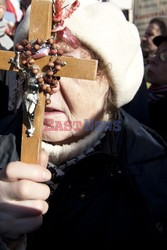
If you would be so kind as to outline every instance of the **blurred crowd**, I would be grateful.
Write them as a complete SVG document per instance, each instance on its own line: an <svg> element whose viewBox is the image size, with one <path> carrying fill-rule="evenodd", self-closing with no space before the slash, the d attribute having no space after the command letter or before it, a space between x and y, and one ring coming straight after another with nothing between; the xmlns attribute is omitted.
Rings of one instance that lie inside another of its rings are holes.
<svg viewBox="0 0 167 250"><path fill-rule="evenodd" d="M17 27L17 26L24 16L25 14L25 12L30 3L30 0L0 0L0 43L3 48L8 50L13 48L13 39L15 31Z"/></svg>

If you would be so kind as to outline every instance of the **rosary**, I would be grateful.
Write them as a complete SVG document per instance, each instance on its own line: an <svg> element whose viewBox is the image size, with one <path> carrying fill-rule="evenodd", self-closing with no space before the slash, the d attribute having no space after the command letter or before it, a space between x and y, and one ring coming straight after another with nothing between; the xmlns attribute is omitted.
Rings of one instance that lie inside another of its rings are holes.
<svg viewBox="0 0 167 250"><path fill-rule="evenodd" d="M17 43L15 47L16 53L16 57L10 59L10 63L19 70L17 77L17 85L21 85L24 93L23 96L23 105L26 112L27 120L28 124L27 129L27 136L32 137L35 131L34 122L34 116L35 110L39 100L39 94L42 90L45 93L46 97L45 105L49 105L51 102L51 95L55 92L58 82L61 78L56 73L61 70L61 68L67 64L67 63L61 60L61 56L62 56L64 52L60 44L62 43L75 49L79 47L80 45L79 41L73 37L69 29L63 26L64 20L72 14L79 6L79 2L75 1L70 7L68 6L63 7L63 0L57 0L53 2L53 19L52 17L53 24L52 35L49 39L45 40L38 38L30 42L24 38L18 45ZM46 71L42 74L40 68L36 63L35 65L35 60L45 56L50 56L49 62L46 66Z"/></svg>

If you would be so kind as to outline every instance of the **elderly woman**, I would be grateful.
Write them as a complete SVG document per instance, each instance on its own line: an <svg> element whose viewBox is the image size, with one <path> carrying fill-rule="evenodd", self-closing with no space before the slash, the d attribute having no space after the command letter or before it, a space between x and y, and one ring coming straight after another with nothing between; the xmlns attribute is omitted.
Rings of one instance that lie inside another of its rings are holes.
<svg viewBox="0 0 167 250"><path fill-rule="evenodd" d="M16 147L16 138L19 132L19 113L14 117L15 123L10 116L9 121L2 120L0 141L1 147L0 159L2 170L0 176L0 232L3 244L10 249L25 249L22 244L27 233L27 249L64 249L68 248L79 249L92 247L98 249L111 249L113 240L141 240L154 238L158 240L166 237L167 194L166 187L167 165L166 148L160 138L156 138L135 120L119 108L132 99L139 87L143 76L143 63L139 36L135 26L127 21L120 10L114 5L108 2L87 4L82 0L80 6L65 23L75 37L80 40L81 46L73 49L63 43L59 43L66 55L77 58L92 59L99 59L99 66L96 81L91 81L66 78L62 77L58 81L51 96L51 103L46 106L43 133L43 150L39 165L22 163L18 161L19 143ZM29 31L24 20L17 34L17 39L23 39L22 32ZM49 120L54 121L54 125L61 122L64 129L55 129ZM90 121L94 122L92 127ZM9 128L11 122L13 127Z"/></svg>

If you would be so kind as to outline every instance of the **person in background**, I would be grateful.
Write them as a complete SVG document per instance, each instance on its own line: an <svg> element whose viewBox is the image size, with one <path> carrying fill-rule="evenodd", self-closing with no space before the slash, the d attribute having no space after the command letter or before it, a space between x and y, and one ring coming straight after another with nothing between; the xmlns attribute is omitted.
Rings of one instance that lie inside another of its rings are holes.
<svg viewBox="0 0 167 250"><path fill-rule="evenodd" d="M6 9L6 0L0 0L0 50L12 50L13 46L13 40L6 34L7 24L5 20L4 21L4 17ZM0 117L6 116L4 115L7 114L8 110L8 87L6 83L6 71L2 70L0 70Z"/></svg>
<svg viewBox="0 0 167 250"><path fill-rule="evenodd" d="M151 85L149 89L148 88L149 98L149 102L148 106L149 108L150 126L154 129L167 141L167 121L166 117L167 103L167 36L158 36L153 39L153 41L154 45L158 48L156 52L152 57L150 60L147 68L146 79Z"/></svg>
<svg viewBox="0 0 167 250"><path fill-rule="evenodd" d="M17 27L17 26L21 20L23 15L22 10L20 8L20 1L18 0L6 0L6 10L5 15L4 17L6 21L8 26L7 33L12 39L13 39L15 31Z"/></svg>
<svg viewBox="0 0 167 250"><path fill-rule="evenodd" d="M40 249L88 249L107 250L112 248L115 241L128 240L136 240L140 242L147 240L167 240L167 161L166 146L161 139L156 137L133 118L120 108L132 100L142 81L144 68L139 35L136 27L131 23L127 21L120 9L110 2L89 1L81 0L80 4L76 1L70 13L75 12L68 18L64 20L61 39L56 44L57 48L63 50L65 56L83 59L98 59L98 71L94 81L64 77L58 78L51 95L49 104L45 108L44 125L42 135L42 148L46 152L42 152L39 164L29 164L19 161L20 147L17 142L21 136L21 121L22 113L18 112L14 117L9 117L0 121L0 227L1 243L10 249L25 249L29 250ZM22 42L27 38L29 29L28 22L31 8L28 8L25 18L16 31L15 43ZM63 17L61 13L68 13L69 7L65 1L57 0L55 7L58 22L56 28L62 28ZM59 131L56 127L57 123L63 127ZM75 127L76 122L80 122L79 128ZM24 245L27 233L27 247Z"/></svg>
<svg viewBox="0 0 167 250"><path fill-rule="evenodd" d="M21 0L20 3L20 7L23 13L23 17L24 17L27 9L31 3L31 0Z"/></svg>
<svg viewBox="0 0 167 250"><path fill-rule="evenodd" d="M4 17L6 9L6 0L0 0L0 43L1 45L4 49L8 50L12 49L13 45L13 41L12 40L6 33L7 25L6 20L5 22Z"/></svg>
<svg viewBox="0 0 167 250"><path fill-rule="evenodd" d="M150 56L157 50L157 47L153 42L154 37L161 35L167 35L166 17L156 17L152 19L151 20L149 23L144 35L141 39L141 45L143 53L145 66L148 64Z"/></svg>

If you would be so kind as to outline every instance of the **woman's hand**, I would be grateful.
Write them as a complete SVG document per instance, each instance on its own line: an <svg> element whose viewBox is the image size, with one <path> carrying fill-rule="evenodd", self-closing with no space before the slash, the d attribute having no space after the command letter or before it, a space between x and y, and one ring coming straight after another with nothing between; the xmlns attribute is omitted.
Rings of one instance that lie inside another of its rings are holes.
<svg viewBox="0 0 167 250"><path fill-rule="evenodd" d="M48 209L48 205L45 200L49 197L50 193L49 187L43 183L51 179L51 175L50 171L46 169L48 160L48 155L44 152L41 153L40 165L34 164L27 164L20 162L13 162L8 164L5 169L0 172L0 236L2 236L11 239L16 239L21 235L25 233L30 232L36 229L41 225L42 221L42 215L46 213Z"/></svg>

